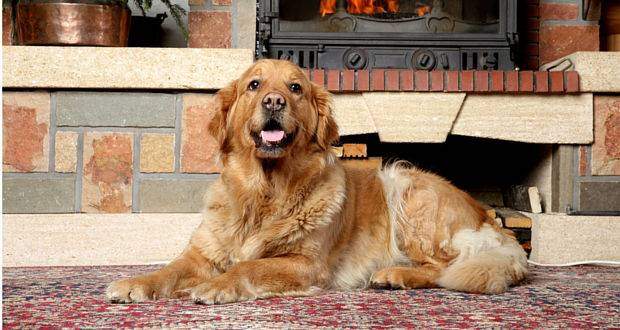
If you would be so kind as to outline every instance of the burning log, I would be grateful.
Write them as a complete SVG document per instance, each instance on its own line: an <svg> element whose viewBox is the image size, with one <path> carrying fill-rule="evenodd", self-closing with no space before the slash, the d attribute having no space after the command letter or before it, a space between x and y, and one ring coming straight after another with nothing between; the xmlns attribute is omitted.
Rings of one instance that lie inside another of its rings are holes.
<svg viewBox="0 0 620 330"><path fill-rule="evenodd" d="M368 15L381 14L386 12L393 13L398 12L399 8L399 0L347 0L348 5L347 8L347 12L350 14L364 14Z"/></svg>

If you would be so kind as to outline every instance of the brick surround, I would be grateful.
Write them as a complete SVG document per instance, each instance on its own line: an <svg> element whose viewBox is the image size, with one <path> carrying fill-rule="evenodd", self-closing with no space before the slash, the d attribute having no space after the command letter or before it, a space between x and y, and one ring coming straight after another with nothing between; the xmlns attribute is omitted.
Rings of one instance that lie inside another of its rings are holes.
<svg viewBox="0 0 620 330"><path fill-rule="evenodd" d="M385 70L381 69L352 71L348 70L333 70L305 70L306 75L315 83L325 86L329 91L336 92L391 91L439 92L518 93L574 93L579 92L579 75L576 71L556 72L551 73L544 71L537 72L531 71L439 71Z"/></svg>
<svg viewBox="0 0 620 330"><path fill-rule="evenodd" d="M539 49L540 65L550 62L562 57L578 51L598 51L600 47L599 42L599 32L598 15L591 15L584 20L581 16L581 7L583 5L581 0L541 0L539 6Z"/></svg>

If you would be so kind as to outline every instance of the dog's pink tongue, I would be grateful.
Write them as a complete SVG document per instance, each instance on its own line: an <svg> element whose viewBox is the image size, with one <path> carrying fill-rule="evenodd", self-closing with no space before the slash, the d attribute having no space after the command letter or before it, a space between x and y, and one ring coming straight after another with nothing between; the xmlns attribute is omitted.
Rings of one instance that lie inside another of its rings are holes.
<svg viewBox="0 0 620 330"><path fill-rule="evenodd" d="M264 141L269 142L277 142L281 141L284 137L284 131L280 130L273 130L269 131L261 131L261 137Z"/></svg>

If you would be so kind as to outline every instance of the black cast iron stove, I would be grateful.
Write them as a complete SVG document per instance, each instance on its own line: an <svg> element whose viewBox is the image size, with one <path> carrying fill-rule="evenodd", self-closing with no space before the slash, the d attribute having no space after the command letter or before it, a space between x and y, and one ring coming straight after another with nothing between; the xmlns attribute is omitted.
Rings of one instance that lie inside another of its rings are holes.
<svg viewBox="0 0 620 330"><path fill-rule="evenodd" d="M257 0L257 57L289 59L306 68L353 69L392 68L426 70L509 70L515 68L517 40L517 0Z"/></svg>

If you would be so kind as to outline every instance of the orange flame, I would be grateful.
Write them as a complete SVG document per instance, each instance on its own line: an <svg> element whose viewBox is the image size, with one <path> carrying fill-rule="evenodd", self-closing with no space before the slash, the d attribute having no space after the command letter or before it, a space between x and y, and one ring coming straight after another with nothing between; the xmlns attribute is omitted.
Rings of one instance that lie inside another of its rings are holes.
<svg viewBox="0 0 620 330"><path fill-rule="evenodd" d="M399 0L387 0L386 3L387 11L390 13L397 13L399 10Z"/></svg>
<svg viewBox="0 0 620 330"><path fill-rule="evenodd" d="M348 14L363 14L370 15L383 13L387 12L392 13L398 12L399 8L399 0L347 0L348 4L347 9Z"/></svg>
<svg viewBox="0 0 620 330"><path fill-rule="evenodd" d="M416 8L416 14L419 16L423 16L430 13L431 11L431 6L425 5L423 5Z"/></svg>
<svg viewBox="0 0 620 330"><path fill-rule="evenodd" d="M323 16L336 13L335 12L336 2L336 0L321 0L320 5L320 12L321 16Z"/></svg>

